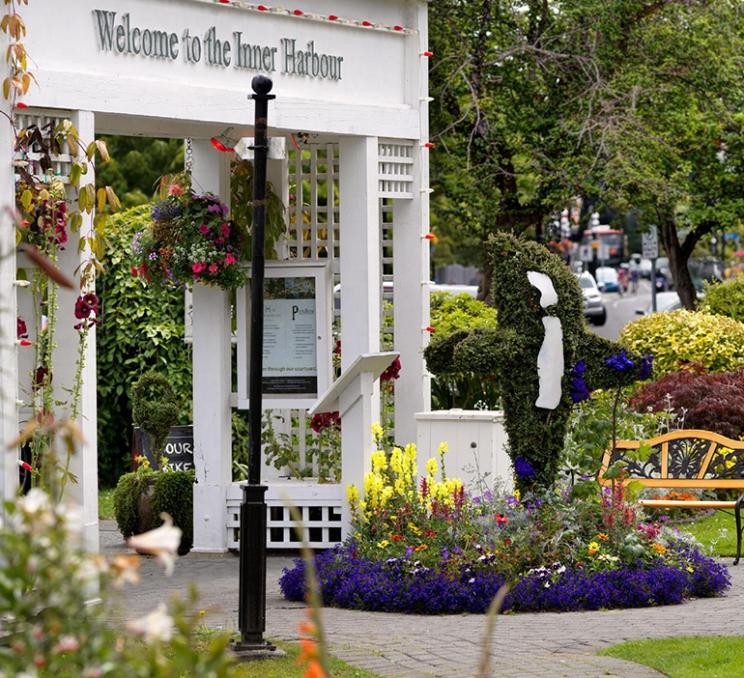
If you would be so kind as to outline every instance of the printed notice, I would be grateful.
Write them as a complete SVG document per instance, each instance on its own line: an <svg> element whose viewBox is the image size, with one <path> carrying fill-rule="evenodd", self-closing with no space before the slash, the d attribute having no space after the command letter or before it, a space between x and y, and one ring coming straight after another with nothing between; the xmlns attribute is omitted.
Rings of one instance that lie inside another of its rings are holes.
<svg viewBox="0 0 744 678"><path fill-rule="evenodd" d="M314 278L275 278L266 280L264 308L263 393L281 395L317 395L317 341L315 283Z"/></svg>

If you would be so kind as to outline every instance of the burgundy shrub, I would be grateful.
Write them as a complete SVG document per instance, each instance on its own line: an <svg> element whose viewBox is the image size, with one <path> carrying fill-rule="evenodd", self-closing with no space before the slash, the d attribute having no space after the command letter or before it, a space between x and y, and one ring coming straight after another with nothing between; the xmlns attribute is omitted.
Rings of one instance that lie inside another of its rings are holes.
<svg viewBox="0 0 744 678"><path fill-rule="evenodd" d="M744 369L736 372L720 373L696 373L689 371L672 372L658 380L642 387L629 402L631 408L639 412L653 411L657 412L669 409L676 415L676 425L680 427L712 431L736 440L744 435Z"/></svg>

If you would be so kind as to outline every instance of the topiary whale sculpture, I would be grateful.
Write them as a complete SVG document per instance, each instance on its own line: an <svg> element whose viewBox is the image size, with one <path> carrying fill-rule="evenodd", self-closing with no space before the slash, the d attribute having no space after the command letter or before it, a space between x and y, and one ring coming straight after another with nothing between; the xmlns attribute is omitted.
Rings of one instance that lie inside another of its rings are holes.
<svg viewBox="0 0 744 678"><path fill-rule="evenodd" d="M515 468L518 487L523 491L554 484L572 405L588 397L591 390L625 385L650 375L652 359L629 355L617 344L599 337L588 330L583 314L583 296L576 277L561 259L537 243L519 239L509 234L499 233L491 236L487 244L487 252L494 264L492 295L498 314L498 328L494 330L457 331L447 336L434 338L424 354L432 374L454 374L471 373L495 376L500 388L509 453Z"/></svg>

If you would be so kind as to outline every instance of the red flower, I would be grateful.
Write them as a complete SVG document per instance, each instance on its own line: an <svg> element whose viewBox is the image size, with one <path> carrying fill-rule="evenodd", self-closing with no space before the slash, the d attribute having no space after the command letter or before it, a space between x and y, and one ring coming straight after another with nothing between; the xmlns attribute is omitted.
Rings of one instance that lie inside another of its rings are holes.
<svg viewBox="0 0 744 678"><path fill-rule="evenodd" d="M436 532L432 529L428 528L430 529L428 529L424 531L424 535L428 538L432 538L436 536Z"/></svg>
<svg viewBox="0 0 744 678"><path fill-rule="evenodd" d="M135 266L131 266L130 271L132 276L136 278L137 277L138 277L139 272L137 267Z"/></svg>
<svg viewBox="0 0 744 678"><path fill-rule="evenodd" d="M17 317L17 338L28 338L28 333L27 326L25 322L21 317Z"/></svg>
<svg viewBox="0 0 744 678"><path fill-rule="evenodd" d="M200 262L196 262L192 264L192 272L197 275L198 275L206 269L206 264Z"/></svg>
<svg viewBox="0 0 744 678"><path fill-rule="evenodd" d="M52 379L52 375L47 367L39 366L35 371L33 380L32 387L35 390L43 386L48 374L48 383L51 383Z"/></svg>
<svg viewBox="0 0 744 678"><path fill-rule="evenodd" d="M229 237L231 231L230 226L228 223L224 223L220 225L220 230L222 234L225 238Z"/></svg>
<svg viewBox="0 0 744 678"><path fill-rule="evenodd" d="M399 542L403 539L402 535L398 534L395 534L391 536L391 540L395 542Z"/></svg>
<svg viewBox="0 0 744 678"><path fill-rule="evenodd" d="M311 427L314 432L319 433L327 428L334 427L339 431L341 427L341 422L339 412L327 412L325 413L318 413L313 416L311 420Z"/></svg>
<svg viewBox="0 0 744 678"><path fill-rule="evenodd" d="M507 524L509 518L501 514L496 514L495 518L496 522L499 526L503 526Z"/></svg>
<svg viewBox="0 0 744 678"><path fill-rule="evenodd" d="M512 544L512 540L510 538L506 538L504 541L504 543L506 546L510 546Z"/></svg>
<svg viewBox="0 0 744 678"><path fill-rule="evenodd" d="M219 267L217 263L213 263L209 265L208 269L210 273L215 274L219 271Z"/></svg>
<svg viewBox="0 0 744 678"><path fill-rule="evenodd" d="M199 226L199 232L204 236L208 235L210 230L208 225L204 224L203 224Z"/></svg>
<svg viewBox="0 0 744 678"><path fill-rule="evenodd" d="M236 263L236 259L234 255L228 253L225 258L224 262L226 266L228 265L232 265Z"/></svg>
<svg viewBox="0 0 744 678"><path fill-rule="evenodd" d="M401 367L400 359L396 358L386 370L381 374L380 378L380 382L391 381L399 378Z"/></svg>
<svg viewBox="0 0 744 678"><path fill-rule="evenodd" d="M168 188L168 196L179 196L183 195L184 191L183 187L177 184L171 184Z"/></svg>

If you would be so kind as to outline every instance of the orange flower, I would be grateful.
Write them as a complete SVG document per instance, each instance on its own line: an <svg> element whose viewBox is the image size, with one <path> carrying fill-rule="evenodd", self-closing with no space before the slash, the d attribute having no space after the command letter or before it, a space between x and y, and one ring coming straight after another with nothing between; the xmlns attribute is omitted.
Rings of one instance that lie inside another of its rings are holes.
<svg viewBox="0 0 744 678"><path fill-rule="evenodd" d="M317 635L317 628L312 621L304 621L299 623L299 631L304 634L309 636L313 636Z"/></svg>
<svg viewBox="0 0 744 678"><path fill-rule="evenodd" d="M327 678L326 674L319 662L316 660L311 660L308 665L303 675L303 678Z"/></svg>
<svg viewBox="0 0 744 678"><path fill-rule="evenodd" d="M403 540L403 539L402 535L398 534L395 534L391 536L391 540L395 542L399 542Z"/></svg>
<svg viewBox="0 0 744 678"><path fill-rule="evenodd" d="M299 642L300 646L300 653L295 661L299 666L308 661L314 661L318 656L318 648L316 642L309 639L301 638Z"/></svg>
<svg viewBox="0 0 744 678"><path fill-rule="evenodd" d="M415 549L416 552L424 551L428 549L428 545L424 544L419 544Z"/></svg>
<svg viewBox="0 0 744 678"><path fill-rule="evenodd" d="M606 533L599 533L597 536L598 539L602 541L606 541L610 538L609 537Z"/></svg>

